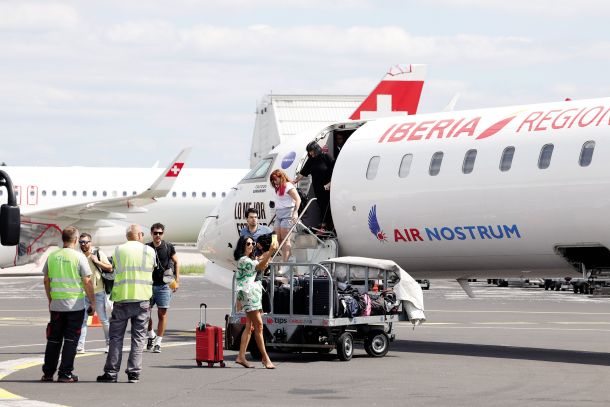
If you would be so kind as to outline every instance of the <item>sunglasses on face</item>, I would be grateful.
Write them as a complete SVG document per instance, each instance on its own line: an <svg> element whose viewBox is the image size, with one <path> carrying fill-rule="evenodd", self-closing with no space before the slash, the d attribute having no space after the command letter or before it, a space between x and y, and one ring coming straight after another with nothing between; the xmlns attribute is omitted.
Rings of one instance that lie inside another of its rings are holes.
<svg viewBox="0 0 610 407"><path fill-rule="evenodd" d="M158 236L163 235L163 232L153 232L153 233L154 236Z"/></svg>
<svg viewBox="0 0 610 407"><path fill-rule="evenodd" d="M88 244L91 242L89 241L83 240L79 240L79 244L83 245Z"/></svg>
<svg viewBox="0 0 610 407"><path fill-rule="evenodd" d="M251 246L255 244L252 242L246 242L246 246Z"/></svg>

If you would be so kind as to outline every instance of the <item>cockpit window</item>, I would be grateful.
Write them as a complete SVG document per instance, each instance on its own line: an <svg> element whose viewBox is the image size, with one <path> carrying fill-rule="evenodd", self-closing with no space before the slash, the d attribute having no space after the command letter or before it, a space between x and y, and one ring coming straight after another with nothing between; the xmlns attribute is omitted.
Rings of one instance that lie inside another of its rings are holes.
<svg viewBox="0 0 610 407"><path fill-rule="evenodd" d="M264 178L267 176L274 159L274 157L270 157L262 160L241 180L243 181Z"/></svg>

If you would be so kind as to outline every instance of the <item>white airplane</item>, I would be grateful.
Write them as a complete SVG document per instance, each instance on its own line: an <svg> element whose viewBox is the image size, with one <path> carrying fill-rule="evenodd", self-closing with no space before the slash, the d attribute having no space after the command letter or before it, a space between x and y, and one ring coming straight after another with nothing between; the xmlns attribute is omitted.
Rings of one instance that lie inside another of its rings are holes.
<svg viewBox="0 0 610 407"><path fill-rule="evenodd" d="M183 167L190 149L185 149L165 168L41 167L2 167L12 178L21 212L21 235L18 247L0 247L0 267L8 267L35 262L49 247L61 244L61 230L70 225L76 226L81 232L90 232L96 245L112 245L124 242L126 226L134 222L142 225L145 231L156 221L166 225L165 239L174 242L192 242L196 240L201 223L228 192L246 173L247 169L191 169ZM6 202L6 194L0 190L0 201Z"/></svg>
<svg viewBox="0 0 610 407"><path fill-rule="evenodd" d="M545 277L587 274L594 275L610 270L610 176L610 98L507 107L437 113L338 123L319 131L300 135L277 147L228 195L205 223L199 235L198 246L207 257L225 268L233 269L232 249L237 239L235 208L255 204L263 210L262 222L269 222L273 216L272 204L276 197L267 177L273 169L282 168L293 178L306 160L305 146L313 140L332 149L333 132L352 132L336 161L331 183L331 208L336 229L336 244L340 255L392 259L415 278L456 278L468 292L464 282L474 277Z"/></svg>

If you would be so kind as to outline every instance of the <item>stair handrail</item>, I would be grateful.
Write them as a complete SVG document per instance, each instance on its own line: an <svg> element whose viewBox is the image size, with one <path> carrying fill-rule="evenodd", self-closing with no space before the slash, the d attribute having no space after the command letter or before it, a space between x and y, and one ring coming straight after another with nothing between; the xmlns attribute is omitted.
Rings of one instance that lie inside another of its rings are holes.
<svg viewBox="0 0 610 407"><path fill-rule="evenodd" d="M286 236L282 241L278 247L278 248L269 261L269 263L273 262L277 254L281 252L281 249L289 238L290 238L293 231L297 225L301 224L306 230L310 230L306 226L301 223L301 219L306 212L313 201L317 200L317 198L310 198L308 202L303 210L299 215L296 222L292 226ZM318 237L314 235L319 242L323 244L323 243Z"/></svg>

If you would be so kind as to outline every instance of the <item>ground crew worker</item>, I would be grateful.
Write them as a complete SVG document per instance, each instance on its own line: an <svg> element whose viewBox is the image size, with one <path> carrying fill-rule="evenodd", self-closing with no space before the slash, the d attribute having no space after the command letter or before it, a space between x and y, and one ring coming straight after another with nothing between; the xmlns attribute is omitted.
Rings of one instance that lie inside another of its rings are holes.
<svg viewBox="0 0 610 407"><path fill-rule="evenodd" d="M47 327L47 342L41 381L52 382L56 370L60 352L62 352L61 364L58 370L58 382L70 383L78 381L78 376L73 373L76 349L84 317L85 292L90 304L87 314L92 315L95 308L95 297L90 277L91 273L87 260L84 255L75 250L79 233L77 229L71 226L65 228L62 232L63 248L50 254L43 269L45 291L49 302L50 321Z"/></svg>
<svg viewBox="0 0 610 407"><path fill-rule="evenodd" d="M144 235L139 225L133 224L127 228L127 242L119 246L115 250L113 260L115 271L115 277L112 295L114 303L109 332L110 339L109 350L104 368L104 374L97 377L97 382L117 382L117 378L121 364L123 343L127 322L131 321L131 346L126 371L129 383L135 383L139 381L142 368L142 354L146 341L146 333L149 315L150 302L149 301L152 294L152 272L155 265L155 251L142 243Z"/></svg>

